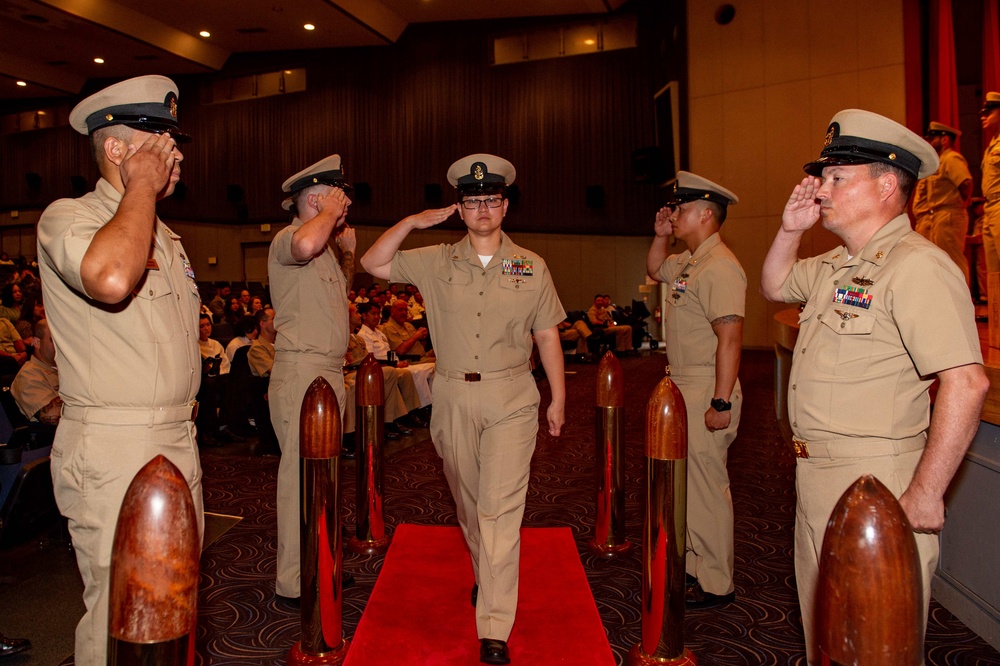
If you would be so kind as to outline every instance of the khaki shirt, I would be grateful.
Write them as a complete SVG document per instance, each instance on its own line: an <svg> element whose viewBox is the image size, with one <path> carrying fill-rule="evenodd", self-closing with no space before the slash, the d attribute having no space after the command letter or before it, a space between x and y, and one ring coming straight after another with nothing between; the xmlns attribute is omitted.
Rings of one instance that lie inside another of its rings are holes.
<svg viewBox="0 0 1000 666"><path fill-rule="evenodd" d="M428 320L437 356L437 369L446 372L490 372L518 367L528 362L532 348L531 331L553 328L566 317L545 262L538 255L514 244L506 234L502 234L500 247L484 269L467 236L453 246L445 244L397 252L392 260L391 281L415 284L424 296Z"/></svg>
<svg viewBox="0 0 1000 666"><path fill-rule="evenodd" d="M693 254L689 251L667 257L659 269L658 278L671 288L664 314L666 326L666 353L671 367L709 366L714 368L718 341L710 322L722 317L732 315L745 317L746 276L737 258L722 241L719 234L715 233L708 237Z"/></svg>
<svg viewBox="0 0 1000 666"><path fill-rule="evenodd" d="M13 323L9 320L5 318L0 318L0 349L10 354L17 353L15 342L22 339Z"/></svg>
<svg viewBox="0 0 1000 666"><path fill-rule="evenodd" d="M270 289L275 315L274 324L277 334L274 346L278 352L294 352L321 355L336 363L338 358L341 364L348 346L348 308L346 279L331 248L327 246L317 257L301 262L293 259L291 253L292 234L304 223L296 217L291 224L278 232L270 246L268 264Z"/></svg>
<svg viewBox="0 0 1000 666"><path fill-rule="evenodd" d="M986 201L984 208L988 211L994 208L1000 208L1000 135L997 135L990 143L984 154L982 165L982 191Z"/></svg>
<svg viewBox="0 0 1000 666"><path fill-rule="evenodd" d="M935 173L917 182L924 185L925 195L923 203L929 209L935 209L947 207L958 208L964 208L964 203L959 188L962 183L972 178L965 158L955 150L949 149L941 153L939 167Z"/></svg>
<svg viewBox="0 0 1000 666"><path fill-rule="evenodd" d="M56 368L34 356L24 364L11 384L10 391L22 413L30 420L36 420L36 414L58 396L59 390L59 376Z"/></svg>
<svg viewBox="0 0 1000 666"><path fill-rule="evenodd" d="M273 367L275 356L275 346L267 340L259 337L258 339L252 341L247 357L251 372L254 376L263 377L269 376Z"/></svg>
<svg viewBox="0 0 1000 666"><path fill-rule="evenodd" d="M587 312L588 322L595 325L601 325L608 326L615 325L609 308L600 308L595 305L591 305Z"/></svg>
<svg viewBox="0 0 1000 666"><path fill-rule="evenodd" d="M930 191L928 185L929 178L924 178L917 181L914 191L911 207L913 215L916 218L929 213L932 208L928 199Z"/></svg>
<svg viewBox="0 0 1000 666"><path fill-rule="evenodd" d="M821 256L797 261L781 289L785 302L807 302L799 318L800 330L795 347L789 387L788 406L793 433L803 439L817 441L848 436L906 440L927 430L929 423L929 388L937 372L982 361L972 302L962 273L944 252L911 230L906 215L900 215L881 228L855 258L849 258L843 245Z"/></svg>
<svg viewBox="0 0 1000 666"><path fill-rule="evenodd" d="M412 324L405 322L401 325L391 318L385 323L378 327L385 335L392 350L396 350L401 344L412 337L416 334L416 329ZM406 355L416 355L423 356L426 352L422 342L417 340L410 348Z"/></svg>
<svg viewBox="0 0 1000 666"><path fill-rule="evenodd" d="M349 344L347 352L347 356L351 365L357 365L366 357L369 352L364 340L358 334L351 334L349 340Z"/></svg>
<svg viewBox="0 0 1000 666"><path fill-rule="evenodd" d="M46 313L55 343L62 399L66 405L148 409L189 404L194 400L201 382L198 315L200 303L194 273L178 237L157 218L147 269L130 296L117 305L107 305L88 299L80 274L81 262L95 234L115 215L122 196L110 183L100 178L94 191L78 199L64 199L54 202L44 212L38 224L38 256Z"/></svg>

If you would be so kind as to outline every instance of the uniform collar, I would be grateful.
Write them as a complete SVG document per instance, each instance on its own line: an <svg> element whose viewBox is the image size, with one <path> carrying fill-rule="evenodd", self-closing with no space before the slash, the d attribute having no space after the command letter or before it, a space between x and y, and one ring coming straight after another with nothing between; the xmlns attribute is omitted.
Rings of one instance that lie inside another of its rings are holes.
<svg viewBox="0 0 1000 666"><path fill-rule="evenodd" d="M678 255L677 264L696 265L700 262L717 246L721 243L721 237L719 232L715 232L703 241L693 253L689 249Z"/></svg>
<svg viewBox="0 0 1000 666"><path fill-rule="evenodd" d="M451 259L455 261L472 263L478 267L482 267L477 254L472 248L471 241L467 233L459 242L452 246ZM490 262L491 265L495 259L503 257L513 253L513 243L505 233L501 231L501 242L499 247Z"/></svg>
<svg viewBox="0 0 1000 666"><path fill-rule="evenodd" d="M891 220L877 231L859 253L848 260L847 246L841 246L831 251L823 258L823 262L831 264L836 268L848 265L856 265L863 261L876 265L881 265L885 261L892 249L904 236L913 231L907 214L903 213Z"/></svg>

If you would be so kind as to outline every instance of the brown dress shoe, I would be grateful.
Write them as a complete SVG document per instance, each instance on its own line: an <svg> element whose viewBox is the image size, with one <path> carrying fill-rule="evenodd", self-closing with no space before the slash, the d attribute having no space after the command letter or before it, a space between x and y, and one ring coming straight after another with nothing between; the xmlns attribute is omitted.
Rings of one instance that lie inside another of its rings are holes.
<svg viewBox="0 0 1000 666"><path fill-rule="evenodd" d="M480 640L481 644L480 653L480 661L483 663L500 665L509 664L510 660L508 647L505 641L494 639L485 638Z"/></svg>

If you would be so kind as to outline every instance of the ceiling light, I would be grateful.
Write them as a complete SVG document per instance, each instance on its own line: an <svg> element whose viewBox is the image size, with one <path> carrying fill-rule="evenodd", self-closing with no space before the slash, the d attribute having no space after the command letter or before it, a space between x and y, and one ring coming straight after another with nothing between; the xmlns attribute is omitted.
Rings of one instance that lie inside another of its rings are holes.
<svg viewBox="0 0 1000 666"><path fill-rule="evenodd" d="M92 61L95 62L97 64L104 64L105 60L103 58L97 57Z"/></svg>
<svg viewBox="0 0 1000 666"><path fill-rule="evenodd" d="M310 31L315 30L315 26L310 23L308 23L303 26L305 30Z"/></svg>
<svg viewBox="0 0 1000 666"><path fill-rule="evenodd" d="M199 32L199 35L204 38L208 38L212 35L211 34L208 30L203 30Z"/></svg>
<svg viewBox="0 0 1000 666"><path fill-rule="evenodd" d="M590 46L594 45L597 42L593 39L584 39L583 44Z"/></svg>
<svg viewBox="0 0 1000 666"><path fill-rule="evenodd" d="M21 80L17 81L16 80L16 85L20 87L26 87L27 85L28 84L24 81L19 81Z"/></svg>

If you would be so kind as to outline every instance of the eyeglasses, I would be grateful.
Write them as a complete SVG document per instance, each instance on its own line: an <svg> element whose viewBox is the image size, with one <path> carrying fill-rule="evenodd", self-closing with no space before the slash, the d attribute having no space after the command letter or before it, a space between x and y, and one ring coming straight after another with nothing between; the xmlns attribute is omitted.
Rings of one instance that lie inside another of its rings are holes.
<svg viewBox="0 0 1000 666"><path fill-rule="evenodd" d="M468 210L478 210L481 204L485 204L487 208L493 209L498 208L502 205L503 199L502 197L490 197L483 199L466 199L461 202L463 207Z"/></svg>

